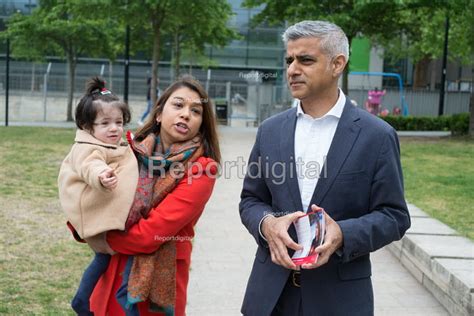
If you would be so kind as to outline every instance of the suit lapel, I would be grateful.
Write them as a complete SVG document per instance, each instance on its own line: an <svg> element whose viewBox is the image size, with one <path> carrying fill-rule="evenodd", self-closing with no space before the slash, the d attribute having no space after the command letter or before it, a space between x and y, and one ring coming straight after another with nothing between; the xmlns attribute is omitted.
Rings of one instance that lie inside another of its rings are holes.
<svg viewBox="0 0 474 316"><path fill-rule="evenodd" d="M347 157L351 151L360 131L360 126L355 122L359 120L359 117L356 110L347 98L346 103L326 158L325 164L312 197L310 205L313 204L320 205L328 190L334 181Z"/></svg>
<svg viewBox="0 0 474 316"><path fill-rule="evenodd" d="M288 114L283 123L280 129L281 135L280 150L280 154L281 162L285 164L286 180L285 182L288 184L288 190L296 208L295 210L302 210L302 204L297 178L295 160L295 151L294 144L295 130L297 117L296 108L293 110L288 112Z"/></svg>

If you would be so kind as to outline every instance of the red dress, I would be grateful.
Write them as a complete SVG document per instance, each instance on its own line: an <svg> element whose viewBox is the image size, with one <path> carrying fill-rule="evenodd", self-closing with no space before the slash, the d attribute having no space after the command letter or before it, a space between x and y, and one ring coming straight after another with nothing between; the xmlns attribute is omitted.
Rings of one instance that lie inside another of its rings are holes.
<svg viewBox="0 0 474 316"><path fill-rule="evenodd" d="M114 296L122 282L121 274L124 270L128 255L151 253L157 250L161 244L167 241L171 237L175 237L177 252L176 295L175 316L185 316L186 296L192 247L191 241L194 236L194 226L201 215L205 205L210 197L214 185L217 172L217 167L214 161L209 158L201 157L195 162L199 163L192 168L189 177L185 176L157 207L151 211L148 218L141 220L126 233L112 231L107 233L107 240L109 244L118 254L112 256L109 266L95 288L90 301L94 315L126 315ZM157 313L148 312L148 302L143 302L138 304L139 315L162 315Z"/></svg>

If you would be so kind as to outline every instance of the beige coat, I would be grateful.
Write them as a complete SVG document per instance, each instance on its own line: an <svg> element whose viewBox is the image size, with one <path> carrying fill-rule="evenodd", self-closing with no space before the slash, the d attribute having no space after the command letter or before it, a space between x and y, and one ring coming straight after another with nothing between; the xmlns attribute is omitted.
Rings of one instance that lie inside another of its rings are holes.
<svg viewBox="0 0 474 316"><path fill-rule="evenodd" d="M130 146L126 143L118 145L120 146L103 143L84 130L77 130L76 134L75 143L63 162L59 171L58 184L60 201L63 209L68 219L82 238L87 238L109 230L124 230L126 220L135 195L138 179L138 166L136 158ZM116 189L110 190L103 187L99 180L99 173L111 167L117 176L118 182Z"/></svg>

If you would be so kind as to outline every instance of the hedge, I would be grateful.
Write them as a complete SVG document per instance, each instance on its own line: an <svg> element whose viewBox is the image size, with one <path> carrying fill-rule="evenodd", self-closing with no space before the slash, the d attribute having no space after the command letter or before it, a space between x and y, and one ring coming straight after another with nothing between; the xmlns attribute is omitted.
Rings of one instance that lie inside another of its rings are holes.
<svg viewBox="0 0 474 316"><path fill-rule="evenodd" d="M451 131L452 135L468 135L470 114L468 113L461 113L449 116L431 117L396 116L390 116L380 117L384 120L398 131Z"/></svg>

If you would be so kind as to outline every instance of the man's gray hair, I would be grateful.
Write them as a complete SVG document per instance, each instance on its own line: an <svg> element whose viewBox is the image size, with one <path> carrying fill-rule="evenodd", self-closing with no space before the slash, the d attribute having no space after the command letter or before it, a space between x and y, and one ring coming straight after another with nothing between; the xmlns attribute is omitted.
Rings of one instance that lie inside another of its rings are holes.
<svg viewBox="0 0 474 316"><path fill-rule="evenodd" d="M349 46L347 37L342 29L338 26L332 23L325 21L313 21L307 20L295 24L287 28L282 37L286 47L288 42L302 38L314 37L320 39L320 43L323 53L327 54L331 58L333 58L339 54L343 54L346 58L347 61L349 57Z"/></svg>

